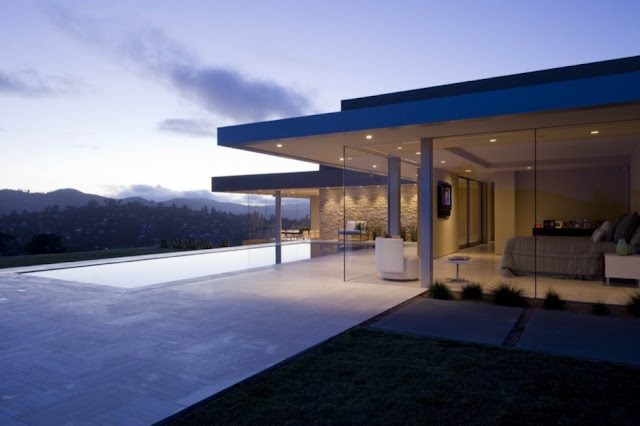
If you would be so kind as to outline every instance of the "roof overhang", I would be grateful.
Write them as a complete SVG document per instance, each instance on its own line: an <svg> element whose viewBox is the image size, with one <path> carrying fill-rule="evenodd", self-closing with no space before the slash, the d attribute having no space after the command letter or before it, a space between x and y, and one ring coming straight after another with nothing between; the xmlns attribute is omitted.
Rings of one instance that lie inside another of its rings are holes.
<svg viewBox="0 0 640 426"><path fill-rule="evenodd" d="M536 72L387 95L382 95L343 102L344 111L287 119L218 128L218 145L253 151L338 167L342 167L345 154L350 148L368 150L373 153L398 156L409 162L418 163L416 148L421 138L434 138L441 143L435 146L449 149L444 155L455 153L455 148L472 145L474 137L485 140L493 134L508 135L515 140L528 138L534 130L538 139L545 132L549 141L557 139L559 134L574 138L584 130L579 126L608 125L619 138L638 138L640 130L640 56L636 57ZM570 136L567 127L572 127L576 135Z"/></svg>

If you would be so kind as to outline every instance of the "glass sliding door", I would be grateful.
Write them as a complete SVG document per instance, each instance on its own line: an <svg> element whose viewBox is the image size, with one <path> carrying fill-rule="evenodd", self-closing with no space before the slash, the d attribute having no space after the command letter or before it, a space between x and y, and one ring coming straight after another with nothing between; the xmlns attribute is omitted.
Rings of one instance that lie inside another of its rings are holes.
<svg viewBox="0 0 640 426"><path fill-rule="evenodd" d="M458 215L458 242L460 248L470 247L482 243L482 219L483 215L482 206L482 185L478 181L459 176L458 181L457 209Z"/></svg>
<svg viewBox="0 0 640 426"><path fill-rule="evenodd" d="M457 205L456 209L458 216L458 247L463 248L468 246L468 238L469 234L468 231L469 227L468 214L468 179L458 177Z"/></svg>

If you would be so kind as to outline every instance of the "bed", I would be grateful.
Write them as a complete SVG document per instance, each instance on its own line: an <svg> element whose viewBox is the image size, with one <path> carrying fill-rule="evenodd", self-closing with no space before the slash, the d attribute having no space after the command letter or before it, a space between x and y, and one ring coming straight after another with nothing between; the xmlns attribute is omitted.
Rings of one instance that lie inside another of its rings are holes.
<svg viewBox="0 0 640 426"><path fill-rule="evenodd" d="M589 237L537 236L539 237L523 236L512 238L506 241L500 263L500 269L503 275L523 275L537 273L586 278L604 278L604 253L616 253L616 242L600 241L595 242ZM629 250L632 254L635 250L635 246L629 246Z"/></svg>

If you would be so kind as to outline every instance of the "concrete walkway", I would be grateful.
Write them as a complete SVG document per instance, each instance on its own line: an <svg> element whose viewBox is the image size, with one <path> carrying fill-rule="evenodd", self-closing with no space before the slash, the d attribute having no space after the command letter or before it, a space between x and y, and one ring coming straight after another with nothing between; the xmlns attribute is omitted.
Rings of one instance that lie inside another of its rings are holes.
<svg viewBox="0 0 640 426"><path fill-rule="evenodd" d="M423 292L420 288L343 282L341 263L328 257L204 279L146 287L133 290L100 285L75 283L12 273L0 273L0 416L1 425L99 424L108 425L145 425L156 422L385 311Z"/></svg>
<svg viewBox="0 0 640 426"><path fill-rule="evenodd" d="M640 366L640 320L603 317L585 314L536 309L531 317L517 344L517 348L574 357ZM468 342L502 346L518 320L524 309L502 307L489 304L455 301L447 301L419 298L371 325L374 328Z"/></svg>

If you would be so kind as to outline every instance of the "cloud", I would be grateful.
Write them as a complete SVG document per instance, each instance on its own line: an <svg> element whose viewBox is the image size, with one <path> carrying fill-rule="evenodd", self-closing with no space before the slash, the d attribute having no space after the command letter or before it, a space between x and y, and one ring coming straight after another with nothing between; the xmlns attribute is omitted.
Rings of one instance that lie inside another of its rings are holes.
<svg viewBox="0 0 640 426"><path fill-rule="evenodd" d="M33 70L28 70L9 72L0 70L0 95L5 94L27 96L47 96L71 93L75 88L74 82L67 78L58 76L48 76L42 75Z"/></svg>
<svg viewBox="0 0 640 426"><path fill-rule="evenodd" d="M76 11L57 5L48 7L48 13L56 26L73 37L105 49L118 58L122 58L151 74L184 97L195 102L208 111L218 116L237 121L254 121L303 115L310 110L311 104L307 96L279 83L251 76L232 68L201 64L193 52L171 39L159 28L144 28L129 32L122 30L122 26L107 20L81 15Z"/></svg>
<svg viewBox="0 0 640 426"><path fill-rule="evenodd" d="M251 79L234 70L209 67L200 67L192 65L173 66L169 74L172 85L178 89L184 96L196 100L209 111L228 118L257 121L273 118L294 116L303 114L309 107L308 99L293 90L269 81Z"/></svg>
<svg viewBox="0 0 640 426"><path fill-rule="evenodd" d="M106 192L106 196L117 199L136 197L140 197L150 201L163 202L177 198L199 198L219 201L253 205L262 205L274 202L274 198L270 195L250 194L214 193L207 190L174 190L158 185L135 184L127 186L109 186ZM292 204L299 203L299 201L287 198L283 198L283 204Z"/></svg>
<svg viewBox="0 0 640 426"><path fill-rule="evenodd" d="M199 190L177 191L158 185L155 186L142 184L134 184L136 185L111 187L109 193L110 193L110 197L118 199L133 197L140 197L149 200L160 202L166 201L175 198L198 198L213 199L215 198L211 192L206 190Z"/></svg>
<svg viewBox="0 0 640 426"><path fill-rule="evenodd" d="M158 129L161 131L181 134L198 137L215 137L216 133L215 126L208 122L200 120L180 119L166 119L158 124Z"/></svg>
<svg viewBox="0 0 640 426"><path fill-rule="evenodd" d="M100 150L99 146L87 144L67 144L65 145L69 148L80 150L87 150L96 151Z"/></svg>

